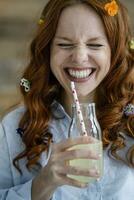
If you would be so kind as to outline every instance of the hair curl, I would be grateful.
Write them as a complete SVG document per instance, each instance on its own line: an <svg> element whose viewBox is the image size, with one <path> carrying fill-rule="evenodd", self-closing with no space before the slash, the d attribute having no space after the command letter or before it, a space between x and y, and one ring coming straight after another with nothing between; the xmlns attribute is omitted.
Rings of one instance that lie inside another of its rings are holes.
<svg viewBox="0 0 134 200"><path fill-rule="evenodd" d="M69 1L61 0L50 0L45 7L41 17L45 20L44 24L38 27L36 36L31 44L31 52L30 61L23 75L27 79L32 83L30 93L25 93L22 88L20 88L24 99L24 103L26 107L26 111L22 117L19 126L24 130L23 141L26 147L24 151L13 160L15 167L21 172L18 161L24 157L27 157L27 167L29 168L37 163L40 155L44 151L48 151L49 145L52 140L52 134L49 132L48 127L49 122L52 116L51 106L50 106L54 99L60 100L60 94L59 92L61 87L59 83L53 75L50 69L50 44L56 32L56 29L60 15L63 9L69 6L82 3L92 7L100 16L104 24L107 36L111 49L111 67L109 73L101 83L97 89L95 101L97 106L98 115L98 119L102 129L103 137L103 143L105 148L111 143L112 143L110 151L115 158L122 159L117 155L116 151L124 147L125 145L125 139L119 133L122 131L134 139L134 116L125 117L123 113L123 108L129 103L134 104L134 51L131 50L128 45L132 36L131 34L128 16L126 8L118 1L117 2L119 6L119 10L117 15L113 17L109 16L104 9L104 6L109 0L67 0ZM128 160L128 165L134 166L134 145L126 156Z"/></svg>

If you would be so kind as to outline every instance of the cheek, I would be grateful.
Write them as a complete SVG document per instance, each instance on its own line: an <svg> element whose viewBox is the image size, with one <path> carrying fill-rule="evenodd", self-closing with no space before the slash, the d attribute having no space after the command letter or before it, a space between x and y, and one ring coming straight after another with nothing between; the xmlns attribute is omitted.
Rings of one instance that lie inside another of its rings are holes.
<svg viewBox="0 0 134 200"><path fill-rule="evenodd" d="M98 56L98 59L99 63L98 64L100 65L101 69L105 69L103 70L108 71L110 67L111 63L111 54L109 50L101 52Z"/></svg>
<svg viewBox="0 0 134 200"><path fill-rule="evenodd" d="M106 59L105 64L106 62L106 68L105 66L107 73L110 69L111 63L111 53L110 53L106 55Z"/></svg>
<svg viewBox="0 0 134 200"><path fill-rule="evenodd" d="M50 59L50 63L52 67L55 66L56 67L62 65L62 64L65 60L67 56L65 51L61 50L57 48L56 48L52 49L53 50L49 53L52 53L49 55L51 55Z"/></svg>
<svg viewBox="0 0 134 200"><path fill-rule="evenodd" d="M61 76L62 72L62 66L64 59L64 55L62 51L55 47L56 48L52 48L50 52L50 67L52 72L57 79L61 79L59 77Z"/></svg>

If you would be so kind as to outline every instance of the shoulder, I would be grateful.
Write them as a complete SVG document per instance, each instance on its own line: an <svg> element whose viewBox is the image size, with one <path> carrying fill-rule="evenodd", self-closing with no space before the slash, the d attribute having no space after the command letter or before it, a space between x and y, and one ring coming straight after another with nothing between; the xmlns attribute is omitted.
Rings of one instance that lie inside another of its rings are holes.
<svg viewBox="0 0 134 200"><path fill-rule="evenodd" d="M18 128L20 120L25 111L26 110L24 106L21 106L17 108L10 112L6 115L5 115L0 124L0 135L1 139L2 137L6 139L9 146L12 146L14 149L16 143L20 143L20 135L17 134L16 129Z"/></svg>
<svg viewBox="0 0 134 200"><path fill-rule="evenodd" d="M11 159L15 157L24 149L24 145L21 138L19 134L17 134L16 129L18 128L20 120L25 111L26 110L24 106L21 106L16 109L15 109L7 114L2 120L0 124L0 138L2 138L2 140L0 142L1 144L4 141L7 146Z"/></svg>
<svg viewBox="0 0 134 200"><path fill-rule="evenodd" d="M119 150L118 151L119 156L121 156L124 160L128 161L126 159L126 155L128 155L128 153L130 150L131 148L131 151L133 147L134 149L134 137L130 137L126 132L121 132L123 133L120 133L124 139L124 148L122 148Z"/></svg>
<svg viewBox="0 0 134 200"><path fill-rule="evenodd" d="M134 144L134 137L131 136L125 131L121 132L119 132L120 137L124 139L125 146L128 147L129 147L129 146Z"/></svg>
<svg viewBox="0 0 134 200"><path fill-rule="evenodd" d="M14 126L15 128L18 124L21 118L25 111L26 110L24 106L21 106L13 110L3 117L2 121L2 125L5 127L9 126L10 127L12 128Z"/></svg>
<svg viewBox="0 0 134 200"><path fill-rule="evenodd" d="M130 135L126 133L124 137L125 137L125 144L126 148L128 148L134 145L134 137L130 136L128 136Z"/></svg>

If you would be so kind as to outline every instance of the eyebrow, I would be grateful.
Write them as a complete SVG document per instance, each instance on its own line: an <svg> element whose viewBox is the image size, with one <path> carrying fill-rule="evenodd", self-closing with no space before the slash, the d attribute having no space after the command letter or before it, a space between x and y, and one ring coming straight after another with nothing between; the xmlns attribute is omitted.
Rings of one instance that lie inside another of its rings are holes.
<svg viewBox="0 0 134 200"><path fill-rule="evenodd" d="M68 41L72 41L72 40L66 37L62 37L58 36L56 37L55 38L55 39L59 39Z"/></svg>
<svg viewBox="0 0 134 200"><path fill-rule="evenodd" d="M66 37L57 36L56 38L55 36L55 39L59 39L73 42L73 40ZM105 40L105 38L103 37L97 36L99 37L94 37L87 40L92 42L93 41L94 41L102 39Z"/></svg>

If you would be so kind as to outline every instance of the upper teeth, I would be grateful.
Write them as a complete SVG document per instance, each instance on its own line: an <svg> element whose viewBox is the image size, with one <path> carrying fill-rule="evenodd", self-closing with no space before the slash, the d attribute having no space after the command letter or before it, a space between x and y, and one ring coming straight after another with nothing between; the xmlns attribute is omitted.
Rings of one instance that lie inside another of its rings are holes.
<svg viewBox="0 0 134 200"><path fill-rule="evenodd" d="M76 70L68 69L69 74L73 77L78 78L85 78L89 76L89 75L92 71L92 69L80 70Z"/></svg>

